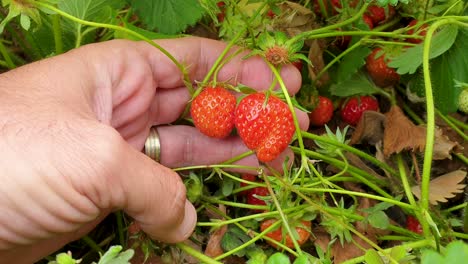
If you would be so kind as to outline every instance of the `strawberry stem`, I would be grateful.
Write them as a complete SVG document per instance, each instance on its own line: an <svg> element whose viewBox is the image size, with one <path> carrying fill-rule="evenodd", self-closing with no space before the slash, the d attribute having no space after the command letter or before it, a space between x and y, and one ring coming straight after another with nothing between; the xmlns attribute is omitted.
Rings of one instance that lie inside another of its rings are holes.
<svg viewBox="0 0 468 264"><path fill-rule="evenodd" d="M296 251L299 255L303 253L292 231L288 222L288 220L283 211L280 204L277 199L273 190L270 182L267 176L263 174L263 178L267 186L267 188L274 203L276 208L278 211L282 221L278 221L278 222L282 222L284 227L285 227L288 234L290 236L296 250Z"/></svg>
<svg viewBox="0 0 468 264"><path fill-rule="evenodd" d="M234 45L243 35L248 29L249 28L248 26L252 20L253 22L260 13L261 13L262 9L266 6L268 2L263 2L262 6L256 10L254 14L250 19L244 28L238 32L236 36L229 42L221 54L220 54L203 80L202 83L208 83L208 82L211 78L211 77L217 69L221 62L224 58L226 55Z"/></svg>
<svg viewBox="0 0 468 264"><path fill-rule="evenodd" d="M176 245L177 247L191 256L199 260L203 263L210 264L222 264L222 262L220 262L211 258L211 257L205 255L197 250L196 250L189 246L184 243L177 243Z"/></svg>
<svg viewBox="0 0 468 264"><path fill-rule="evenodd" d="M304 152L305 148L304 143L302 137L301 131L295 110L288 92L283 80L277 69L271 63L267 62L267 63L279 84L292 115L296 132L298 144L301 151L301 166L297 173L304 173L303 169L308 168L307 164L307 160L305 155Z"/></svg>
<svg viewBox="0 0 468 264"><path fill-rule="evenodd" d="M432 85L431 79L429 62L430 58L430 48L432 39L435 32L439 27L448 24L460 24L455 18L445 18L436 22L429 27L424 43L423 54L423 71L425 88L427 120L427 131L423 165L423 169L421 187L421 209L423 213L429 211L429 188L432 163L432 156L434 147L435 129L435 110ZM430 238L431 234L428 222L426 221L421 221L423 232L426 238ZM459 20L467 21L468 17L458 17Z"/></svg>

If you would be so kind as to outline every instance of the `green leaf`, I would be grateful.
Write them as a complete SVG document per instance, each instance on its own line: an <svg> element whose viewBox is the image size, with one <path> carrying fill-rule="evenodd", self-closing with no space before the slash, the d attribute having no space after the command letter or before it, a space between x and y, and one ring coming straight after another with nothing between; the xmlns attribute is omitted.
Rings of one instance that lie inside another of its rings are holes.
<svg viewBox="0 0 468 264"><path fill-rule="evenodd" d="M254 247L247 251L248 261L245 263L250 264L263 264L265 263L267 259L267 255L264 252L260 247Z"/></svg>
<svg viewBox="0 0 468 264"><path fill-rule="evenodd" d="M229 227L228 230L223 237L221 241L221 246L225 252L229 251L238 247L244 244L250 240L251 240L251 237L250 237L246 234L239 228L235 226L233 227ZM241 257L245 256L246 252L251 249L255 247L253 244L236 252L232 254L235 255L239 257Z"/></svg>
<svg viewBox="0 0 468 264"><path fill-rule="evenodd" d="M361 72L358 72L360 73L355 74L348 80L332 85L330 89L331 94L336 96L343 97L347 97L355 95L367 95L376 93L380 90Z"/></svg>
<svg viewBox="0 0 468 264"><path fill-rule="evenodd" d="M309 258L306 254L302 254L296 258L293 263L294 264L311 264L310 260L309 262Z"/></svg>
<svg viewBox="0 0 468 264"><path fill-rule="evenodd" d="M368 251L367 249L365 256L364 254L364 259L366 263L371 264L382 264L384 263L382 259L378 253L373 249L369 249Z"/></svg>
<svg viewBox="0 0 468 264"><path fill-rule="evenodd" d="M17 4L11 4L9 7L9 11L7 16L0 22L0 33L2 33L4 29L4 28L8 22L19 15L20 15L21 11L20 10L16 5ZM5 6L5 2L3 5Z"/></svg>
<svg viewBox="0 0 468 264"><path fill-rule="evenodd" d="M388 65L393 68L396 68L397 73L401 75L406 74L411 74L415 73L418 68L422 65L423 57L423 51L424 45L422 43L418 45L408 49L404 52L396 57L392 58ZM445 27L440 31L435 34L432 39L430 47L430 59L433 59L443 54L452 47L458 34L459 28L457 25L450 25Z"/></svg>
<svg viewBox="0 0 468 264"><path fill-rule="evenodd" d="M229 196L231 194L234 187L234 181L232 179L225 177L222 182L222 194L225 196Z"/></svg>
<svg viewBox="0 0 468 264"><path fill-rule="evenodd" d="M289 257L282 253L278 252L270 256L267 261L266 264L289 264L290 262Z"/></svg>
<svg viewBox="0 0 468 264"><path fill-rule="evenodd" d="M125 4L125 0L62 0L58 2L58 8L63 11L71 15L84 20L102 23L109 23L115 19L116 15L116 10L122 8ZM70 20L64 20L64 29L66 30L75 32L83 26L78 23L74 22Z"/></svg>
<svg viewBox="0 0 468 264"><path fill-rule="evenodd" d="M186 187L186 195L189 201L193 203L195 203L200 197L203 191L203 187L204 187L202 180L196 174L192 173L190 173L190 175L188 179L184 181L184 183Z"/></svg>
<svg viewBox="0 0 468 264"><path fill-rule="evenodd" d="M468 245L462 241L453 241L447 246L443 252L443 255L433 250L427 250L422 253L421 262L423 264L437 264L441 263L460 264L466 263L466 261L468 258Z"/></svg>
<svg viewBox="0 0 468 264"><path fill-rule="evenodd" d="M371 49L367 47L363 46L359 46L344 56L341 60L337 69L336 78L337 82L343 82L350 79L350 77L354 75L366 63L365 58L371 53Z"/></svg>
<svg viewBox="0 0 468 264"><path fill-rule="evenodd" d="M157 28L159 32L166 34L175 34L181 32L191 25L193 25L201 18L204 13L204 10L197 0L179 0L175 1L171 0L160 0L156 1L150 0L130 0L131 5L136 11L141 19L146 25L149 30L153 30Z"/></svg>
<svg viewBox="0 0 468 264"><path fill-rule="evenodd" d="M76 264L77 262L76 260L72 258L72 256L66 253L61 253L57 255L56 254L56 259L55 261L51 261L47 264Z"/></svg>
<svg viewBox="0 0 468 264"><path fill-rule="evenodd" d="M23 29L27 31L27 29L28 31L31 25L31 21L29 17L30 16L24 15L26 14L21 14L20 17L20 24Z"/></svg>
<svg viewBox="0 0 468 264"><path fill-rule="evenodd" d="M393 259L397 261L404 259L407 253L404 247L402 246L396 246L391 249L390 255L392 258Z"/></svg>
<svg viewBox="0 0 468 264"><path fill-rule="evenodd" d="M389 220L387 215L382 211L378 211L374 213L373 213L368 216L368 220L370 224L374 227L382 229L384 229L388 228L389 224Z"/></svg>
<svg viewBox="0 0 468 264"><path fill-rule="evenodd" d="M122 246L118 245L120 246L111 246L107 252L101 257L98 263L99 264L130 264L129 260L133 257L134 252L131 248L123 252L121 252L122 248Z"/></svg>
<svg viewBox="0 0 468 264"><path fill-rule="evenodd" d="M363 212L374 213L372 212L382 211L387 209L393 206L394 205L386 202L382 202L373 206L362 210Z"/></svg>
<svg viewBox="0 0 468 264"><path fill-rule="evenodd" d="M466 52L468 49L468 29L460 29L455 42L450 49L439 57L431 60L430 66L430 72L432 84L434 99L436 107L444 114L456 112L458 108L458 97L462 90L462 87L456 85L455 80L462 82L468 82L468 53ZM425 90L422 71L414 75L412 79L408 84L408 87L414 92L420 96L425 96Z"/></svg>

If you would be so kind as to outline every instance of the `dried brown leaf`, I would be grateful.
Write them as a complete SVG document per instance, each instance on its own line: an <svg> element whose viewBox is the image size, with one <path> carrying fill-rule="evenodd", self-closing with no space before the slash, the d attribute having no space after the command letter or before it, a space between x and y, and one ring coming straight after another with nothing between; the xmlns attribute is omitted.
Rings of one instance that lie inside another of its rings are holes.
<svg viewBox="0 0 468 264"><path fill-rule="evenodd" d="M267 25L267 31L281 31L286 33L290 36L294 36L299 34L305 31L309 31L319 26L314 23L314 16L313 12L309 9L297 3L286 1L277 6L281 9L281 13L274 19L271 24Z"/></svg>
<svg viewBox="0 0 468 264"><path fill-rule="evenodd" d="M457 147L462 147L457 143L452 141L445 135L444 134L442 129L436 129L435 132L435 139L432 159L435 160L452 159L451 152Z"/></svg>
<svg viewBox="0 0 468 264"><path fill-rule="evenodd" d="M440 176L430 181L429 188L429 202L434 205L440 202L447 202L447 199L452 198L458 193L462 193L467 184L460 183L466 178L467 172L462 170L457 170ZM416 185L411 188L414 195L419 199L421 199L421 189L420 185Z"/></svg>
<svg viewBox="0 0 468 264"><path fill-rule="evenodd" d="M360 238L355 235L352 235L352 242L345 242L342 246L337 239L331 247L330 251L331 258L333 258L333 262L338 264L350 259L363 255L367 249L372 247ZM326 231L322 230L314 231L315 238L314 244L319 247L325 252L326 252L330 242L331 241L330 236Z"/></svg>
<svg viewBox="0 0 468 264"><path fill-rule="evenodd" d="M227 225L225 225L220 228L216 230L212 233L211 234L206 247L205 251L205 255L209 256L210 257L216 257L224 253L224 252L221 246L221 241L223 237L227 230Z"/></svg>
<svg viewBox="0 0 468 264"><path fill-rule="evenodd" d="M312 64L312 66L308 64L308 70L310 78L315 81L315 82L318 87L321 87L330 81L330 77L327 71L317 80L317 74L325 67L325 63L323 58L323 54L325 49L325 45L322 40L315 39L309 42L310 48L309 47L308 57Z"/></svg>
<svg viewBox="0 0 468 264"><path fill-rule="evenodd" d="M351 145L365 143L372 145L374 145L383 140L384 134L384 125L386 118L384 114L374 111L365 111L351 137L350 142Z"/></svg>
<svg viewBox="0 0 468 264"><path fill-rule="evenodd" d="M390 110L386 115L384 138L384 154L387 158L394 153L398 153L404 150L420 151L424 150L426 138L426 129L423 127L414 125L404 114L400 107L396 106L392 106Z"/></svg>

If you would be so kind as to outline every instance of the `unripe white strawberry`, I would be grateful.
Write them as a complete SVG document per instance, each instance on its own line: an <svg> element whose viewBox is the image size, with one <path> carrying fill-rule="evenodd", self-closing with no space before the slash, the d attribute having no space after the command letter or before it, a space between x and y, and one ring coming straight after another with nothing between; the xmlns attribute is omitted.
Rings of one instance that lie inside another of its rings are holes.
<svg viewBox="0 0 468 264"><path fill-rule="evenodd" d="M460 94L458 100L458 108L460 111L465 113L468 114L468 90L466 87Z"/></svg>

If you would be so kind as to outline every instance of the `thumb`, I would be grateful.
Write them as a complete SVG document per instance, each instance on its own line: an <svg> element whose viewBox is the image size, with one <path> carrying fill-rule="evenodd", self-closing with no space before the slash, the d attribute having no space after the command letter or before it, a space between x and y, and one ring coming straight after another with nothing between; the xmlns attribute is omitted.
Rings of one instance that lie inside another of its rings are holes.
<svg viewBox="0 0 468 264"><path fill-rule="evenodd" d="M115 195L120 198L117 206L121 208L128 214L135 219L141 228L145 232L154 239L170 243L180 242L188 238L192 233L196 223L197 215L194 207L186 198L186 189L179 175L170 169L161 165L135 149L124 141L124 160L120 164L119 168L114 176L117 176L120 189L124 195Z"/></svg>

